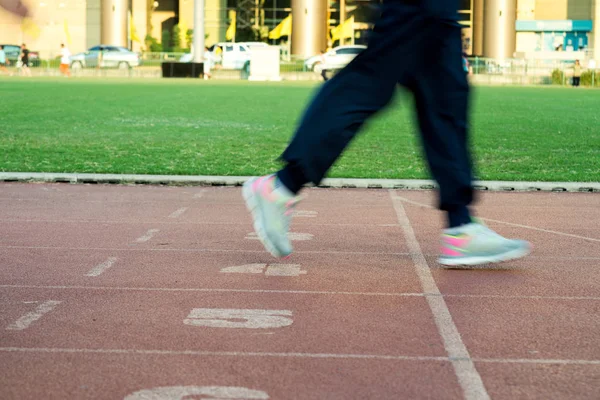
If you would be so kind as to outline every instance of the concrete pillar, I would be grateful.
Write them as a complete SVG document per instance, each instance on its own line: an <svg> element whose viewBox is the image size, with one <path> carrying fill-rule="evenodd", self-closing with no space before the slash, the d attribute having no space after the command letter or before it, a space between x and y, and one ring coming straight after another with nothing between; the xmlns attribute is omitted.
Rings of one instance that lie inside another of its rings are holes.
<svg viewBox="0 0 600 400"><path fill-rule="evenodd" d="M594 0L592 11L593 29L590 35L590 47L593 52L592 57L596 60L596 64L599 69L600 67L600 5L600 0Z"/></svg>
<svg viewBox="0 0 600 400"><path fill-rule="evenodd" d="M473 0L473 8L472 13L473 17L472 24L472 54L480 56L483 54L483 40L484 30L483 26L484 22L484 0Z"/></svg>
<svg viewBox="0 0 600 400"><path fill-rule="evenodd" d="M198 63L203 61L205 45L205 0L194 0L194 15L193 19L194 23L194 31L192 48L193 60L194 62Z"/></svg>
<svg viewBox="0 0 600 400"><path fill-rule="evenodd" d="M142 43L136 42L132 42L132 47L133 51L141 51L144 46L145 46L144 41L147 34L148 9L147 0L132 0L132 18L135 28L137 35Z"/></svg>
<svg viewBox="0 0 600 400"><path fill-rule="evenodd" d="M102 44L128 47L127 39L128 37L128 0L101 0L101 38Z"/></svg>
<svg viewBox="0 0 600 400"><path fill-rule="evenodd" d="M327 47L327 12L328 2L323 0L292 0L292 27L291 54L303 57L309 57L319 53Z"/></svg>
<svg viewBox="0 0 600 400"><path fill-rule="evenodd" d="M496 58L501 59L513 57L516 47L516 0L485 0L484 17L483 54L486 57Z"/></svg>

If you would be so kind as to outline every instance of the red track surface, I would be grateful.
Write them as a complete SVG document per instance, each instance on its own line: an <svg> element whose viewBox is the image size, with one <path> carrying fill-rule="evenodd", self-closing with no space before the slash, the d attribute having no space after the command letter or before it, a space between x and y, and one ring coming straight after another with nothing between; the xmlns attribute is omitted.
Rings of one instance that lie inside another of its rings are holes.
<svg viewBox="0 0 600 400"><path fill-rule="evenodd" d="M529 239L535 246L531 257L486 270L445 270L435 265L442 214L429 208L435 203L434 192L309 189L291 228L302 240L294 241L295 253L288 261L274 260L251 235L251 222L237 188L216 188L3 183L0 192L0 399L11 399L421 399L491 398L496 399L600 399L600 194L588 193L484 193L475 210L502 235Z"/></svg>

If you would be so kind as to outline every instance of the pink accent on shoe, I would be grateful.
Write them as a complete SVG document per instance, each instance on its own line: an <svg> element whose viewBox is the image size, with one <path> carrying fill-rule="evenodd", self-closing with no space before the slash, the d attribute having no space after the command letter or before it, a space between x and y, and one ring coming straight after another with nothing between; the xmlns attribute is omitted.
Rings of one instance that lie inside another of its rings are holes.
<svg viewBox="0 0 600 400"><path fill-rule="evenodd" d="M446 244L455 247L464 247L471 240L471 236L464 236L458 237L456 236L444 235L443 239Z"/></svg>
<svg viewBox="0 0 600 400"><path fill-rule="evenodd" d="M450 256L460 256L463 254L458 251L443 246L441 251L443 255Z"/></svg>
<svg viewBox="0 0 600 400"><path fill-rule="evenodd" d="M260 188L263 178L264 177L260 177L254 180L252 185L252 189L255 193L259 192Z"/></svg>

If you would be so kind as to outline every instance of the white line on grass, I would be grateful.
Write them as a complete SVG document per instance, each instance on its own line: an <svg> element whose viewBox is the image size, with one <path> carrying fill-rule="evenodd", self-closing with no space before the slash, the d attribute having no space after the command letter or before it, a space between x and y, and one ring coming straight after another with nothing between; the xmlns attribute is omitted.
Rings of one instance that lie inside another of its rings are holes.
<svg viewBox="0 0 600 400"><path fill-rule="evenodd" d="M35 310L24 315L12 324L5 329L10 330L23 330L27 328L34 322L38 320L45 314L53 310L61 301L48 300L38 306Z"/></svg>
<svg viewBox="0 0 600 400"><path fill-rule="evenodd" d="M424 293L433 294L437 296L425 296L433 315L436 325L444 343L445 348L455 371L460 385L463 390L465 399L470 400L479 400L490 399L480 375L477 371L468 351L454 322L445 301L438 288L412 228L401 201L396 198L394 190L390 190L390 196L399 222L402 227L406 241L416 268L419 279Z"/></svg>
<svg viewBox="0 0 600 400"><path fill-rule="evenodd" d="M118 258L114 257L109 257L106 261L96 266L89 271L86 275L87 276L92 277L96 277L100 275L108 269L111 268Z"/></svg>

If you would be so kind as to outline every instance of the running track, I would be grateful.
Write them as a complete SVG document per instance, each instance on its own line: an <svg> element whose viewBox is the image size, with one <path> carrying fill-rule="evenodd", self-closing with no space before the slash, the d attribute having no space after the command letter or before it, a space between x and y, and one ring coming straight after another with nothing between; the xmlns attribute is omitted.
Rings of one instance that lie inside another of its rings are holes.
<svg viewBox="0 0 600 400"><path fill-rule="evenodd" d="M435 204L434 192L345 189L309 189L292 225L295 253L289 260L279 261L266 254L252 234L251 223L237 188L0 183L0 398L7 399L530 399L600 399L600 193L483 193L475 211L502 235L528 239L535 245L533 254L524 260L476 270L445 270L435 265L442 214L430 207Z"/></svg>

